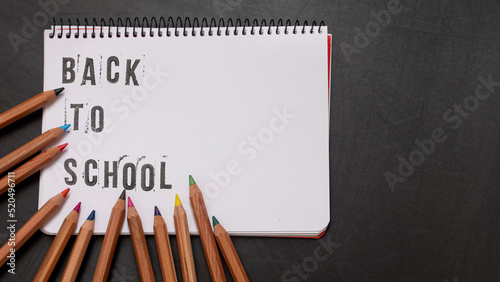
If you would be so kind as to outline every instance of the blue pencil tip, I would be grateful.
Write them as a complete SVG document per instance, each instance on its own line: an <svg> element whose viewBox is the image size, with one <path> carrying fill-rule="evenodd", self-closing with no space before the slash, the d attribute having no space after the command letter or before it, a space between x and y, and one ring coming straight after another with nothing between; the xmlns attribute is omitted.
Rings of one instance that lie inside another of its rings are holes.
<svg viewBox="0 0 500 282"><path fill-rule="evenodd" d="M91 221L94 220L95 216L95 210L92 210L92 211L88 217L87 220Z"/></svg>
<svg viewBox="0 0 500 282"><path fill-rule="evenodd" d="M61 128L65 131L71 126L71 124L67 124L60 127Z"/></svg>
<svg viewBox="0 0 500 282"><path fill-rule="evenodd" d="M155 211L154 215L157 216L161 216L161 214L157 206L155 206Z"/></svg>

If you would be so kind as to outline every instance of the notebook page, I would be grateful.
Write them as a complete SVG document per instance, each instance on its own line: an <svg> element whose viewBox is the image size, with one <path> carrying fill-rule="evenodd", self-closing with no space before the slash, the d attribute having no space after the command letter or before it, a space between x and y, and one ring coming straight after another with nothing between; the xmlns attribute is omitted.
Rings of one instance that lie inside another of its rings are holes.
<svg viewBox="0 0 500 282"><path fill-rule="evenodd" d="M64 94L43 110L43 131L69 123L73 125L60 141L69 143L67 151L41 173L39 207L63 188L70 187L71 191L62 208L42 229L48 233L56 233L64 217L75 204L82 201L80 226L91 209L96 209L95 234L104 234L112 207L123 189L127 189L141 217L146 234L153 234L153 206L158 206L166 221L170 233L174 234L173 214L175 194L179 196L187 213L191 234L198 234L189 201L188 175L192 174L203 193L209 215L215 215L232 235L281 236L300 234L319 234L329 223L328 98L327 42L326 27L323 33L242 35L240 30L239 35L203 36L198 36L129 37L111 38L49 38L50 31L45 32L44 89L65 87ZM128 234L128 226L123 224L122 234Z"/></svg>

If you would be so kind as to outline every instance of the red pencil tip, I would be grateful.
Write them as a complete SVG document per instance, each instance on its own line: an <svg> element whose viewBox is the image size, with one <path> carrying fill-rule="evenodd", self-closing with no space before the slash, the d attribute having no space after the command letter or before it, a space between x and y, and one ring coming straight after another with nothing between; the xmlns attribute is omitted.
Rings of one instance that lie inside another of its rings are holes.
<svg viewBox="0 0 500 282"><path fill-rule="evenodd" d="M59 149L61 153L64 149L68 144L69 143L67 143L57 146Z"/></svg>
<svg viewBox="0 0 500 282"><path fill-rule="evenodd" d="M130 197L128 197L128 207L134 207L134 205Z"/></svg>
<svg viewBox="0 0 500 282"><path fill-rule="evenodd" d="M70 190L70 188L68 188L64 190L60 193L63 195L64 199L65 198Z"/></svg>
<svg viewBox="0 0 500 282"><path fill-rule="evenodd" d="M81 204L81 202L80 202L75 206L74 210L78 213L79 213Z"/></svg>

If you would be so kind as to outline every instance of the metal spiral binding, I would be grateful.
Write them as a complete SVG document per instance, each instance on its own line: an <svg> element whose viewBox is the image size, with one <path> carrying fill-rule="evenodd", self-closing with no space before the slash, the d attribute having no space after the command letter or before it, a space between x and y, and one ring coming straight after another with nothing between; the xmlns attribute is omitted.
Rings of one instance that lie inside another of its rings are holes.
<svg viewBox="0 0 500 282"><path fill-rule="evenodd" d="M200 25L199 19L195 17L192 21L188 18L177 17L174 22L174 17L161 17L157 20L154 16L149 21L147 17L143 17L141 22L137 16L132 20L128 17L124 19L118 18L115 25L114 19L110 18L107 21L102 17L99 22L96 18L91 19L91 25L88 19L84 17L84 25L80 24L80 20L76 18L76 30L73 34L74 38L80 38L80 27L84 28L82 35L83 38L87 38L90 32L90 37L95 38L98 36L102 38L106 37L103 27L110 27L107 32L107 38L123 36L118 29L123 27L125 31L123 35L126 37L130 36L129 28L132 29L132 36L137 38L139 29L141 37L146 37L148 28L150 37L193 36L198 36L196 28L200 29L199 36L227 36L231 35L231 29L233 29L233 35L238 35L238 27L242 28L242 35L248 35L247 28L251 35L259 34L264 35L280 34L280 28L284 27L284 34L291 32L294 34L300 33L304 34L317 32L322 34L322 27L326 25L322 20L318 26L315 20L313 21L309 30L306 30L309 22L305 21L301 25L298 20L292 25L290 20L287 20L283 26L283 19L274 20L270 20L268 26L266 20L259 21L254 19L251 25L249 19L242 20L238 18L234 22L229 18L226 23L221 17L218 21L214 18L209 19L203 18ZM50 38L63 38L64 32L63 27L67 26L68 30L65 35L66 38L71 38L72 34L72 21L68 17L68 23L65 25L62 18L59 18L59 25L53 17L52 31L49 35ZM56 28L57 24L61 27L59 32L56 35ZM192 28L191 35L185 28ZM166 28L165 35L160 29ZM170 28L174 28L174 32L170 32ZM112 28L116 28L113 34ZM96 32L96 27L100 29Z"/></svg>

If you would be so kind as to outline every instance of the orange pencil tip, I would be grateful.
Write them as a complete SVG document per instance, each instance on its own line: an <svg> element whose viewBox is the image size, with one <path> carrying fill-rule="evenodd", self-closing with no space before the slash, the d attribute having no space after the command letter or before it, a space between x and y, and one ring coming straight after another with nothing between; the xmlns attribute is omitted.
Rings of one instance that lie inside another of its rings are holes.
<svg viewBox="0 0 500 282"><path fill-rule="evenodd" d="M65 197L66 197L70 190L70 188L68 188L61 192L61 193L65 199Z"/></svg>
<svg viewBox="0 0 500 282"><path fill-rule="evenodd" d="M69 143L67 143L57 146L59 148L60 152L62 152L68 144Z"/></svg>

